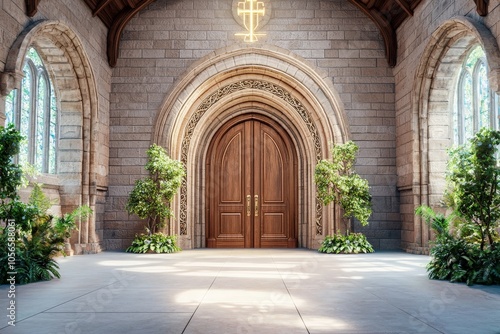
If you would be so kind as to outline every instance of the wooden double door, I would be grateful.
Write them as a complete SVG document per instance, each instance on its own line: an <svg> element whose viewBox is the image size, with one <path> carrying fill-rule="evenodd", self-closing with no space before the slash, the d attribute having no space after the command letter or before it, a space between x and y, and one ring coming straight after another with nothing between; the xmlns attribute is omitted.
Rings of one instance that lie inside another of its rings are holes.
<svg viewBox="0 0 500 334"><path fill-rule="evenodd" d="M292 142L287 134L276 122L261 115L253 114L242 116L227 123L217 133L211 143L207 158L206 214L207 220L207 248L297 248L296 198L297 194L297 165Z"/></svg>

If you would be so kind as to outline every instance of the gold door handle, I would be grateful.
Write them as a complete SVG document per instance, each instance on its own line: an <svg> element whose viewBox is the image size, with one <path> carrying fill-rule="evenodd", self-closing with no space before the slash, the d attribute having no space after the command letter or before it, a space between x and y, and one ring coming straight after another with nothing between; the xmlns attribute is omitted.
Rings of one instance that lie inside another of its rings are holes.
<svg viewBox="0 0 500 334"><path fill-rule="evenodd" d="M256 218L259 214L259 202L258 195L255 195L254 199L255 201L255 216Z"/></svg>
<svg viewBox="0 0 500 334"><path fill-rule="evenodd" d="M247 211L246 209L247 213L248 218L251 214L251 195L247 195L246 199Z"/></svg>

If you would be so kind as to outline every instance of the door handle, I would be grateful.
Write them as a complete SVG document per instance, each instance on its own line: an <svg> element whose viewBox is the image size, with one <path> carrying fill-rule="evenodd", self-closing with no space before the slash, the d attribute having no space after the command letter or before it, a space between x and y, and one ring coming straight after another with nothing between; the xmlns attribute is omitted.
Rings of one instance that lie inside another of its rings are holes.
<svg viewBox="0 0 500 334"><path fill-rule="evenodd" d="M246 209L248 218L251 214L251 195L247 195L246 200L246 204L247 208Z"/></svg>
<svg viewBox="0 0 500 334"><path fill-rule="evenodd" d="M254 198L255 204L255 217L258 217L259 213L259 196L257 195L256 194Z"/></svg>

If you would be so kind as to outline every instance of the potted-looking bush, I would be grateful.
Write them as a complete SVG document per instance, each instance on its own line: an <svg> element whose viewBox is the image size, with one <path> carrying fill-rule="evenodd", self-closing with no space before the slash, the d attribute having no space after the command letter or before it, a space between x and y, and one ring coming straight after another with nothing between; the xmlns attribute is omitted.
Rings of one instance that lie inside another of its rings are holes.
<svg viewBox="0 0 500 334"><path fill-rule="evenodd" d="M352 233L352 217L356 218L365 227L368 223L368 219L372 213L371 204L371 196L369 192L369 185L367 180L360 177L354 170L354 165L359 148L354 142L350 141L343 144L334 145L331 152L332 156L331 160L322 160L316 165L315 172L315 180L318 192L318 197L326 205L332 202L340 206L343 212L344 234L337 230L336 234L326 236L318 252L339 254L340 253L370 253L374 251L372 246L367 240L365 235L361 233Z"/></svg>
<svg viewBox="0 0 500 334"><path fill-rule="evenodd" d="M148 161L145 168L149 173L147 177L137 180L130 194L126 207L127 211L132 214L136 214L140 218L146 220L145 233L136 235L130 247L127 248L126 252L141 253L153 252L160 253L169 253L176 252L181 250L177 244L176 235L163 234L161 230L166 227L169 232L168 219L172 217L172 212L170 207L170 203L181 185L185 174L184 168L181 162L170 158L164 148L154 143L147 151Z"/></svg>

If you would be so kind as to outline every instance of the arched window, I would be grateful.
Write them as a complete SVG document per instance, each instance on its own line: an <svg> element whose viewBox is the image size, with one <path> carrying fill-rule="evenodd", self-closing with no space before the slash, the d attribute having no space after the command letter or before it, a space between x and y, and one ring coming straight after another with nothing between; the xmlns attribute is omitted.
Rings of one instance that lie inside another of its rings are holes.
<svg viewBox="0 0 500 334"><path fill-rule="evenodd" d="M31 163L39 172L54 174L57 169L57 128L58 113L56 100L53 87L47 71L37 51L32 46L28 51L24 62L23 73L23 77L20 90L14 90L7 96L6 103L6 123L14 123L26 140L22 145L18 160L19 163Z"/></svg>
<svg viewBox="0 0 500 334"><path fill-rule="evenodd" d="M456 108L454 114L454 142L459 145L463 144L473 137L476 132L483 127L498 128L498 114L499 110L498 103L498 96L491 91L487 75L487 68L484 51L481 46L476 46L470 52L462 65L458 82L456 98Z"/></svg>

